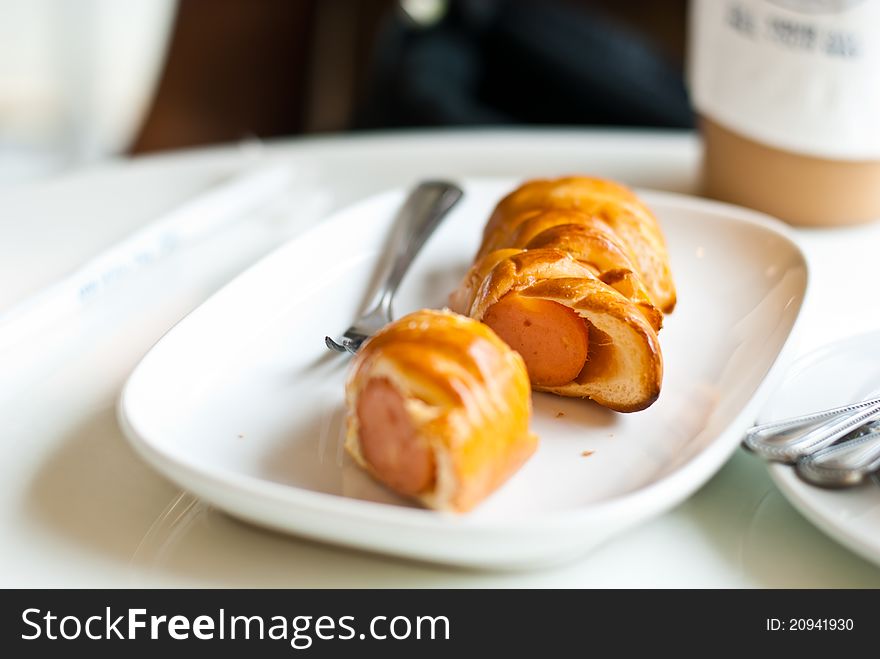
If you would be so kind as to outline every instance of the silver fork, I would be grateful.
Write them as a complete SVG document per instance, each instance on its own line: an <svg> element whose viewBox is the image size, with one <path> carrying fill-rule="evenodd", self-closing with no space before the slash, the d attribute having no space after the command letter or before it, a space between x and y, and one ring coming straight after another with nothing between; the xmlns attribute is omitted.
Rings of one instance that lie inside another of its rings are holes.
<svg viewBox="0 0 880 659"><path fill-rule="evenodd" d="M747 432L743 442L746 447L768 460L794 464L801 458L830 446L842 438L868 423L880 418L880 397L779 421L764 424L752 427Z"/></svg>
<svg viewBox="0 0 880 659"><path fill-rule="evenodd" d="M392 320L392 300L408 268L421 248L449 211L463 197L463 191L454 184L442 181L428 181L420 184L410 193L397 215L377 274L378 288L366 310L341 336L334 338L326 335L325 342L329 349L339 352L355 353L364 341Z"/></svg>

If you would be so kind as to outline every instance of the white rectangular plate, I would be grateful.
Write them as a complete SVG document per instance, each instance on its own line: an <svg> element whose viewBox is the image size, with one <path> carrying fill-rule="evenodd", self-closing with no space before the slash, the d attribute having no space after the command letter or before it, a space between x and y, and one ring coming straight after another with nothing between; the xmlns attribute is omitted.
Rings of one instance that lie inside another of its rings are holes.
<svg viewBox="0 0 880 659"><path fill-rule="evenodd" d="M680 303L660 334L666 373L660 400L646 412L618 415L588 402L536 393L533 429L542 438L539 450L517 475L473 513L461 517L418 509L385 490L356 467L343 451L343 385L348 359L325 350L324 335L342 331L359 312L389 227L405 191L395 190L369 199L347 209L258 263L190 314L157 343L133 372L120 397L119 416L127 436L143 458L176 483L233 515L266 526L304 536L407 557L469 566L526 567L572 558L620 530L678 504L714 474L733 451L789 351L785 348L806 292L807 268L802 254L779 223L747 210L683 196L645 191L641 195L659 217L669 245ZM421 307L441 307L468 267L492 207L517 181L485 179L464 181L466 195L421 253L403 284L395 305L398 316Z"/></svg>

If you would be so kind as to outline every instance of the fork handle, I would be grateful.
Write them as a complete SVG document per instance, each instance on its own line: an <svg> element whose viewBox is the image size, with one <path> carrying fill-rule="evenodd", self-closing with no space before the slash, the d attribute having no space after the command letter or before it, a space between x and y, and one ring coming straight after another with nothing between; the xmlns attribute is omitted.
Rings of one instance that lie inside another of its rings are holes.
<svg viewBox="0 0 880 659"><path fill-rule="evenodd" d="M362 319L379 314L385 322L391 321L391 303L394 295L410 265L421 248L439 225L444 217L463 195L463 191L455 184L443 181L427 181L420 184L411 192L395 218L392 229L376 278L378 287Z"/></svg>

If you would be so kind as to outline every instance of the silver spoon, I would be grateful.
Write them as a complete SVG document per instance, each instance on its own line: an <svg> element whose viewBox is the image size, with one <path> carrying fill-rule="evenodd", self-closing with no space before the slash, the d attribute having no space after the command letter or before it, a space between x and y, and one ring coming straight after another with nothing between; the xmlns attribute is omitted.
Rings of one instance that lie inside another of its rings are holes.
<svg viewBox="0 0 880 659"><path fill-rule="evenodd" d="M799 459L796 467L798 475L809 483L826 487L850 487L861 483L880 469L880 425L873 423L852 434L852 438Z"/></svg>
<svg viewBox="0 0 880 659"><path fill-rule="evenodd" d="M421 248L449 211L463 197L463 191L454 184L442 181L428 181L420 184L411 192L396 217L392 230L377 277L379 286L365 312L340 337L325 336L325 343L329 349L339 352L355 353L366 339L390 322L392 318L392 299L408 268Z"/></svg>

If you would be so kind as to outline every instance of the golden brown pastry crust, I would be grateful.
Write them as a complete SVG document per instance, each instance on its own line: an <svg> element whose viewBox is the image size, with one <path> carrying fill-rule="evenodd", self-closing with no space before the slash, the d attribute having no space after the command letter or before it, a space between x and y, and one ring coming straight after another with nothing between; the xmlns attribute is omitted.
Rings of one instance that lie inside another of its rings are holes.
<svg viewBox="0 0 880 659"><path fill-rule="evenodd" d="M539 179L527 182L502 199L495 209L486 226L477 259L500 248L513 246L512 235L520 224L540 212L550 210L577 211L601 220L612 230L635 268L635 273L643 282L652 303L665 313L670 313L675 306L676 295L664 238L655 217L631 190L615 182L591 177L571 176L553 180Z"/></svg>
<svg viewBox="0 0 880 659"><path fill-rule="evenodd" d="M543 248L555 248L566 252L589 267L602 280L636 303L647 320L658 331L662 326L663 314L652 302L648 291L637 273L637 269L628 256L629 250L623 245L615 232L601 219L576 210L551 209L528 211L497 228L485 241L478 258L500 248L536 249Z"/></svg>
<svg viewBox="0 0 880 659"><path fill-rule="evenodd" d="M557 302L572 309L589 322L589 357L581 373L571 383L552 387L532 385L534 389L574 397L587 397L606 407L623 412L638 411L651 405L659 395L663 371L662 357L656 331L637 304L595 276L590 268L566 252L550 248L526 250L506 249L489 253L475 264L451 299L453 309L481 321L489 308L506 295L513 293Z"/></svg>
<svg viewBox="0 0 880 659"><path fill-rule="evenodd" d="M528 429L531 412L530 385L523 360L483 324L448 311L422 310L404 317L390 324L364 344L354 359L346 385L347 415L346 448L355 460L371 474L378 476L363 456L359 439L358 396L372 378L386 378L406 400L407 411L420 437L427 441L433 453L437 472L430 490L415 497L429 508L462 512L471 509L508 479L536 449L537 439Z"/></svg>
<svg viewBox="0 0 880 659"><path fill-rule="evenodd" d="M612 409L627 412L644 409L657 399L662 381L663 365L657 333L662 326L663 312L671 311L676 301L664 239L656 219L629 189L611 181L585 177L569 177L552 180L528 181L499 202L487 224L475 263L449 301L454 310L480 320L502 297L512 294L557 302L573 310L589 323L589 351L584 367L573 381L560 386L539 386L533 382L533 388L568 396L588 397Z"/></svg>

